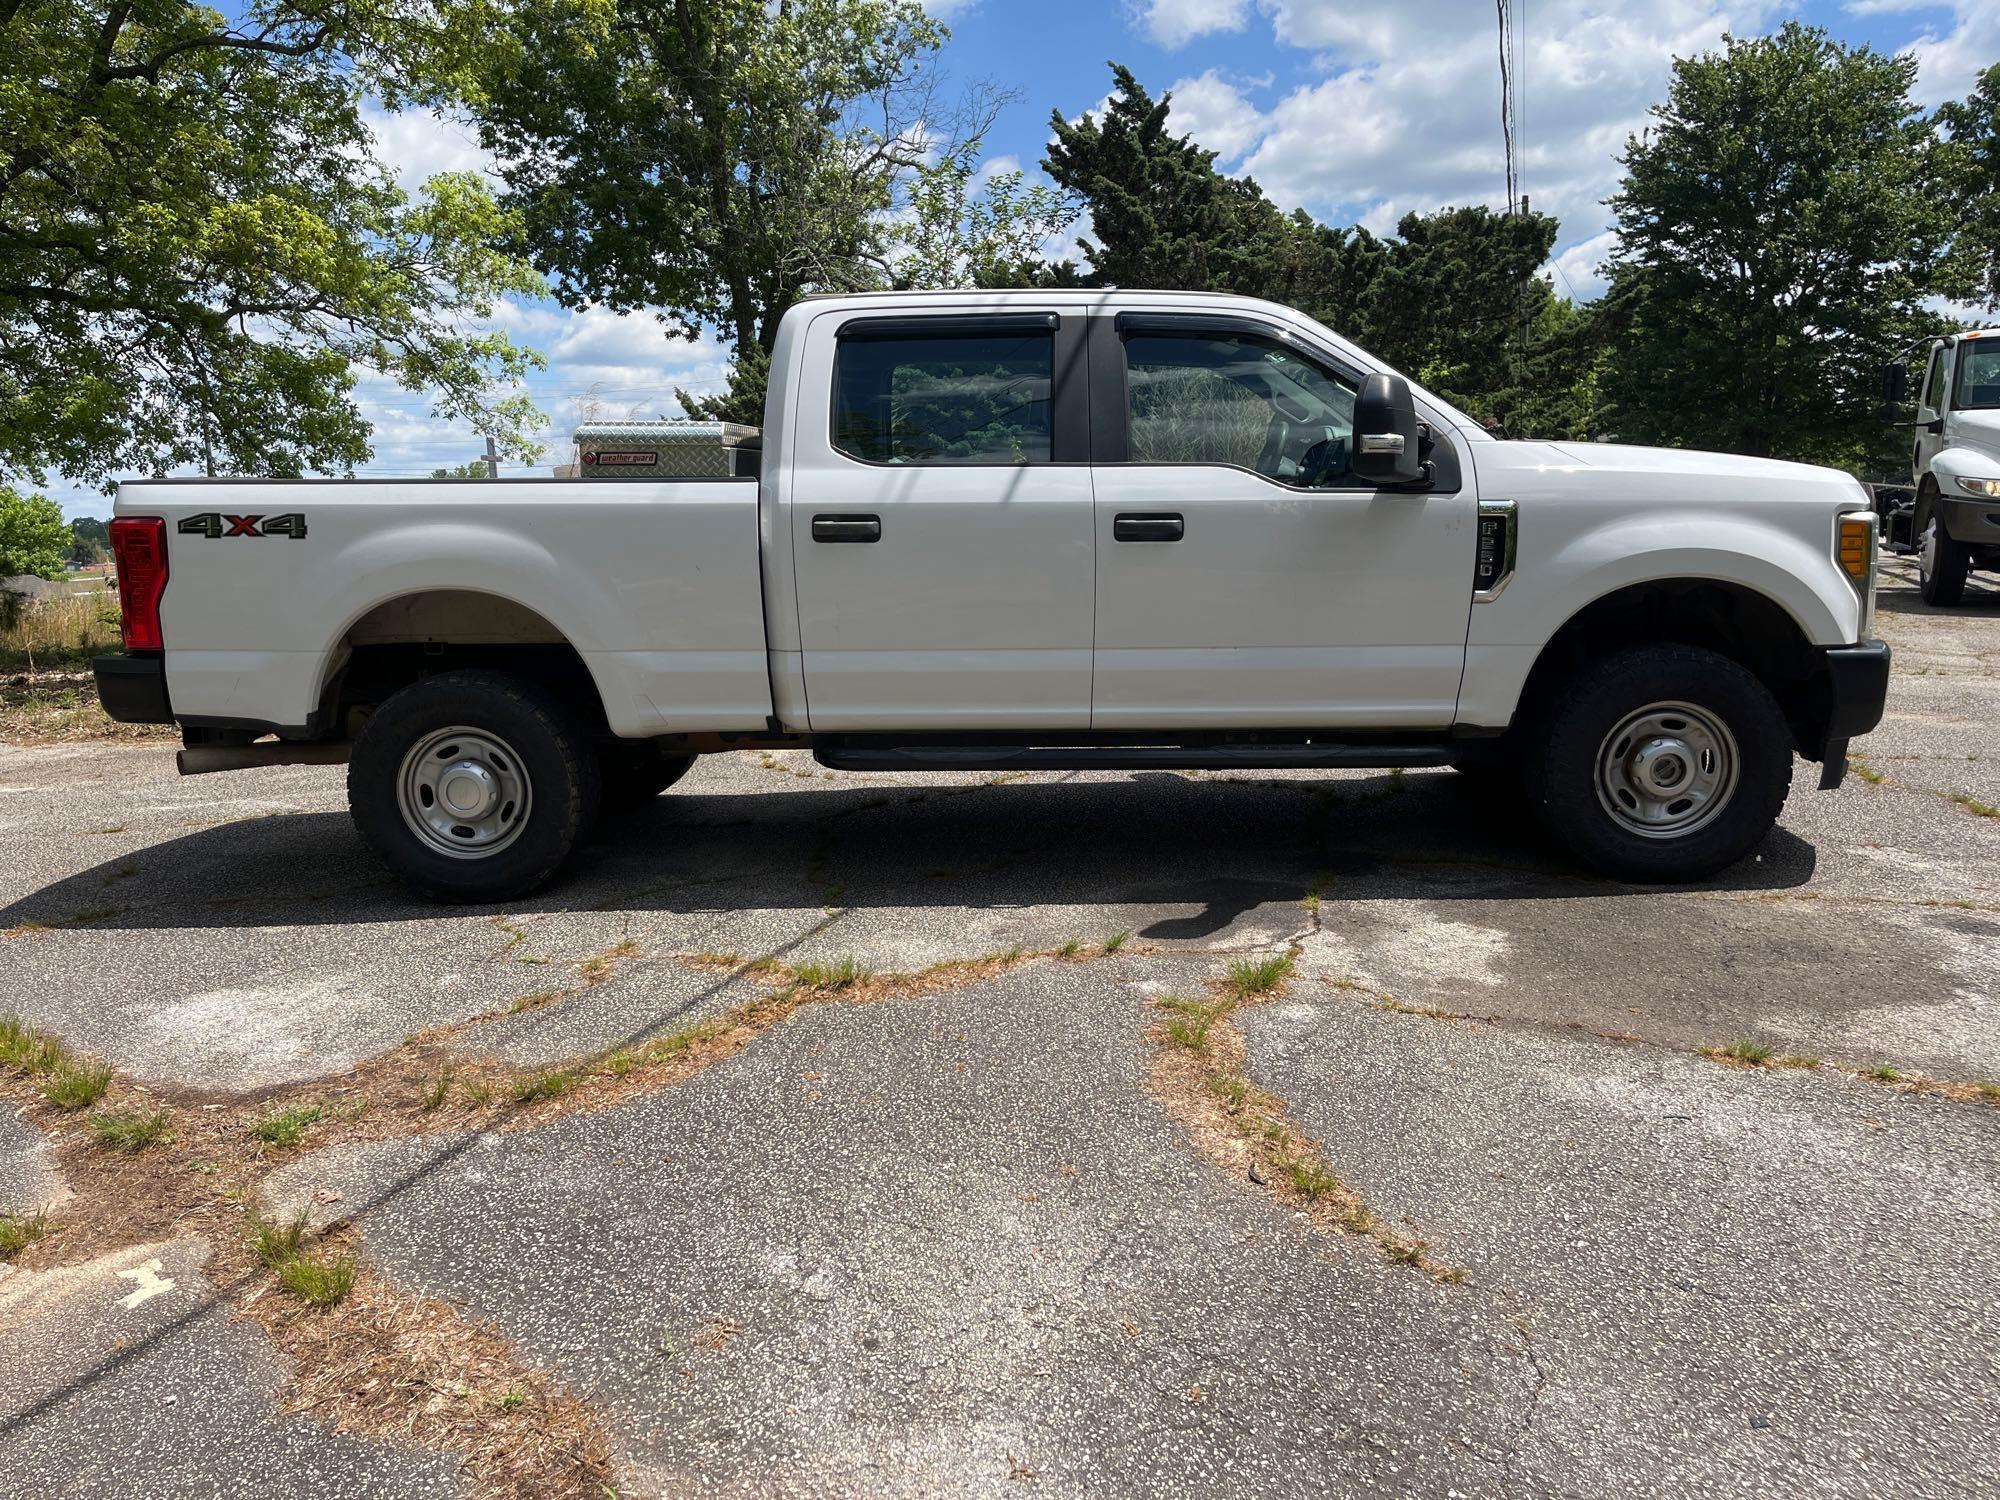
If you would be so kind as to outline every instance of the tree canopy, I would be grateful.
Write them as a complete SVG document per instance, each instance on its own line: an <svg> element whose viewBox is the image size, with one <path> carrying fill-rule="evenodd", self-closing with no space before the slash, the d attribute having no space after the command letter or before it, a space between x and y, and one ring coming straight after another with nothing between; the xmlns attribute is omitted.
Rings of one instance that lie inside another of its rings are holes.
<svg viewBox="0 0 2000 1500"><path fill-rule="evenodd" d="M1937 109L1934 120L1948 133L1947 179L1958 204L1958 226L1947 278L1950 292L1992 310L2000 310L2000 62L1982 72L1972 93L1964 100L1947 102Z"/></svg>
<svg viewBox="0 0 2000 1500"><path fill-rule="evenodd" d="M38 494L24 495L11 488L0 485L0 578L28 575L50 578L61 576L72 541L71 531L55 501Z"/></svg>
<svg viewBox="0 0 2000 1500"><path fill-rule="evenodd" d="M1114 89L1103 111L1072 122L1055 115L1045 169L1087 205L1094 238L1080 242L1094 284L1229 292L1265 297L1303 310L1477 414L1546 433L1574 434L1588 426L1592 401L1577 393L1593 362L1581 319L1538 277L1558 232L1554 218L1465 207L1404 216L1393 238L1321 224L1301 210L1286 216L1249 178L1230 178L1215 170L1216 153L1170 130L1171 95L1155 100L1127 68L1112 64ZM1551 377L1568 382L1560 391L1547 388Z"/></svg>
<svg viewBox="0 0 2000 1500"><path fill-rule="evenodd" d="M1614 431L1630 441L1714 448L1866 468L1901 446L1878 422L1876 367L1900 344L1938 321L1922 300L1939 289L1955 208L1941 185L1933 127L1910 99L1916 60L1842 45L1815 28L1789 22L1766 38L1728 40L1722 50L1676 62L1667 100L1653 109L1654 126L1626 145L1624 183L1611 200L1619 235L1606 311L1624 326L1604 381Z"/></svg>
<svg viewBox="0 0 2000 1500"><path fill-rule="evenodd" d="M507 222L476 177L440 177L413 203L377 160L361 107L370 90L392 104L433 102L467 86L492 19L486 0L255 0L234 20L185 0L7 0L0 13L0 471L39 476L52 469L88 481L182 466L276 475L357 465L370 455L369 429L352 400L357 366L434 393L439 416L463 417L525 454L532 409L524 400L493 399L494 384L522 374L530 359L500 334L466 331L499 295L536 292L540 280L498 244Z"/></svg>
<svg viewBox="0 0 2000 1500"><path fill-rule="evenodd" d="M519 242L567 305L653 310L680 335L718 329L735 352L733 388L723 400L687 402L703 415L759 420L765 363L783 313L807 292L962 283L1018 268L1049 223L1067 220L1055 194L1025 186L1018 174L974 182L979 139L1003 97L980 89L959 102L944 98L934 61L947 32L914 0L524 0L511 11L508 46L476 100L482 141L500 162L508 206L519 213Z"/></svg>

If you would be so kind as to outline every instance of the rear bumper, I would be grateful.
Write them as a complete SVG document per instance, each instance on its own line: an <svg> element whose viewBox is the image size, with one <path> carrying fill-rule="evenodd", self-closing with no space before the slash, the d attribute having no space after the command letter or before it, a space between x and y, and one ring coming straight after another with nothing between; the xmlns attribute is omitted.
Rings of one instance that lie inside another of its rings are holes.
<svg viewBox="0 0 2000 1500"><path fill-rule="evenodd" d="M1822 772L1819 785L1823 790L1838 786L1846 771L1848 741L1873 729L1881 720L1885 704L1892 656L1888 644L1876 639L1851 646L1827 648L1823 652L1828 710L1821 752Z"/></svg>
<svg viewBox="0 0 2000 1500"><path fill-rule="evenodd" d="M111 656L94 658L93 669L101 706L110 717L121 722L140 724L161 724L174 722L167 690L163 656Z"/></svg>

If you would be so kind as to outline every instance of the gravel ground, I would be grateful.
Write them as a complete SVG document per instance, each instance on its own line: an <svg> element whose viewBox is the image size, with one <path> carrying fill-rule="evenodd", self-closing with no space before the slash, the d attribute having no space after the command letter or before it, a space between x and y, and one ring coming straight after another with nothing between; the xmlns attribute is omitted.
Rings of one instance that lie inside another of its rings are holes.
<svg viewBox="0 0 2000 1500"><path fill-rule="evenodd" d="M371 1268L459 1303L607 1418L627 1492L680 1495L1962 1495L1996 1490L1998 1108L1863 1077L1877 1064L1959 1085L2000 1077L2000 823L1966 804L2000 805L2000 595L1928 611L1898 564L1882 602L1897 665L1887 720L1855 750L1874 776L1821 795L1802 766L1783 823L1750 860L1697 889L1641 890L1586 878L1452 774L908 776L828 774L801 755L711 757L668 796L603 834L559 885L518 908L445 910L412 903L368 859L346 820L338 770L302 768L179 780L161 748L80 744L0 750L0 1003L193 1108L329 1077L428 1033L463 1056L543 1068L722 1015L761 987L694 954L840 960L880 972L1125 937L1111 957L1030 957L1006 972L871 1003L815 1003L685 1082L518 1130L294 1151L265 1189L273 1206L339 1204ZM449 1464L277 1415L284 1368L253 1328L220 1315L193 1238L0 1278L0 1494L438 1494ZM1467 1275L1443 1285L1305 1217L1195 1148L1148 1089L1155 997L1193 991L1237 956L1295 953L1285 993L1241 1014L1247 1068L1371 1208ZM0 1119L0 1193L57 1189L26 1121ZM1727 1068L1697 1052L1743 1039L1828 1061L1819 1070ZM132 1260L161 1259L177 1290L128 1312ZM172 1312L170 1338L130 1321ZM163 1420L160 1395L201 1391Z"/></svg>

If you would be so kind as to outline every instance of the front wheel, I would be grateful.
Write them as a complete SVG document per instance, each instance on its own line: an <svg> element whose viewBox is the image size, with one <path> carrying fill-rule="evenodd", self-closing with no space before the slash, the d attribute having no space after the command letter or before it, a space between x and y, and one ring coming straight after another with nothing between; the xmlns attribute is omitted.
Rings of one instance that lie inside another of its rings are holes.
<svg viewBox="0 0 2000 1500"><path fill-rule="evenodd" d="M1947 607L1957 605L1962 601L1971 561L1970 549L1947 534L1934 508L1929 511L1919 537L1918 564L1920 594L1926 603Z"/></svg>
<svg viewBox="0 0 2000 1500"><path fill-rule="evenodd" d="M498 672L458 670L420 681L395 693L368 719L355 743L347 774L351 813L359 833L396 875L421 894L450 902L498 901L525 894L544 883L569 854L597 806L599 767L577 723L556 699L531 682Z"/></svg>
<svg viewBox="0 0 2000 1500"><path fill-rule="evenodd" d="M1553 833L1589 866L1617 878L1646 882L1690 881L1712 875L1748 853L1775 824L1789 789L1793 758L1789 728L1777 702L1758 678L1730 658L1694 646L1666 645L1620 649L1584 668L1559 697L1527 768L1530 799Z"/></svg>

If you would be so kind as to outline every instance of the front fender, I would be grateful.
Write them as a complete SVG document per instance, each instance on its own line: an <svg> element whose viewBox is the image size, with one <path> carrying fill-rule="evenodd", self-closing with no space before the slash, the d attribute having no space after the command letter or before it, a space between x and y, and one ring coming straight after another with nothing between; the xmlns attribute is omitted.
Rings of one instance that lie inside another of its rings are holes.
<svg viewBox="0 0 2000 1500"><path fill-rule="evenodd" d="M1543 649L1579 613L1605 597L1636 585L1681 580L1725 583L1757 593L1782 609L1811 644L1836 645L1854 642L1860 629L1860 600L1832 560L1833 506L1826 507L1826 539L1816 548L1794 531L1749 514L1727 515L1712 507L1687 510L1665 505L1607 520L1590 516L1591 501L1522 505L1516 576L1498 598L1473 604L1458 719L1462 724L1502 728L1511 721L1526 681Z"/></svg>

